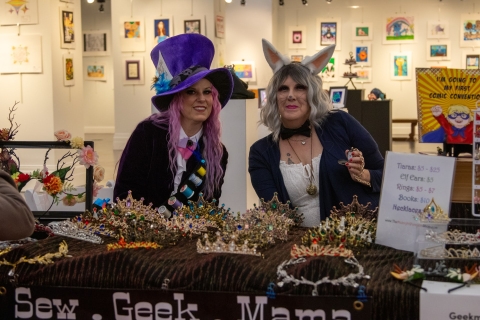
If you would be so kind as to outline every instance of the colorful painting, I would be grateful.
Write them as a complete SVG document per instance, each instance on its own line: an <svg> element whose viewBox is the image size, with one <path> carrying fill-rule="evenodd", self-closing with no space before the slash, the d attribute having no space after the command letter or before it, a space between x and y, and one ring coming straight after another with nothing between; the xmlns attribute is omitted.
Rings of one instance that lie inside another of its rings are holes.
<svg viewBox="0 0 480 320"><path fill-rule="evenodd" d="M4 0L0 5L0 25L6 25L29 24L38 24L38 7L37 0L9 0L11 1Z"/></svg>
<svg viewBox="0 0 480 320"><path fill-rule="evenodd" d="M323 49L324 46L335 44L335 50L341 50L341 19L333 17L331 18L317 18L316 21L316 36L315 34L316 49L319 50Z"/></svg>
<svg viewBox="0 0 480 320"><path fill-rule="evenodd" d="M86 80L106 80L105 71L105 65L99 64L87 64L86 69L87 75Z"/></svg>
<svg viewBox="0 0 480 320"><path fill-rule="evenodd" d="M302 62L302 61L304 57L303 55L291 55L290 58L291 61L294 62Z"/></svg>
<svg viewBox="0 0 480 320"><path fill-rule="evenodd" d="M327 64L322 70L320 73L320 76L324 82L333 82L338 80L336 74L337 64L336 66L337 61L336 57L332 56Z"/></svg>
<svg viewBox="0 0 480 320"><path fill-rule="evenodd" d="M101 30L97 31L84 31L83 36L83 56L105 56L110 54L109 46L107 42L109 38L109 34L110 34L108 30Z"/></svg>
<svg viewBox="0 0 480 320"><path fill-rule="evenodd" d="M412 69L411 52L401 52L399 53L391 53L391 57L390 61L391 67L391 80L412 80Z"/></svg>
<svg viewBox="0 0 480 320"><path fill-rule="evenodd" d="M75 72L74 65L74 56L70 54L64 54L63 57L63 69L64 73L63 74L63 78L64 86L73 86L75 83L75 76L74 70Z"/></svg>
<svg viewBox="0 0 480 320"><path fill-rule="evenodd" d="M455 144L472 144L473 140L473 113L476 108L476 101L480 99L480 81L476 81L480 76L480 70L444 69L416 68L417 90L417 106L419 122L419 141L429 143L440 143L445 142Z"/></svg>
<svg viewBox="0 0 480 320"><path fill-rule="evenodd" d="M330 99L332 104L334 108L341 108L345 107L348 89L345 85L344 87L330 87Z"/></svg>
<svg viewBox="0 0 480 320"><path fill-rule="evenodd" d="M154 46L159 43L163 41L169 37L172 36L173 32L171 30L171 22L170 24L171 19L167 18L157 18L159 19L154 19L154 26L153 24L154 30Z"/></svg>
<svg viewBox="0 0 480 320"><path fill-rule="evenodd" d="M290 26L288 29L287 35L288 39L287 38L288 47L291 49L306 49L306 26Z"/></svg>
<svg viewBox="0 0 480 320"><path fill-rule="evenodd" d="M184 33L192 33L201 34L201 21L200 19L197 19L193 20L185 20L184 23Z"/></svg>
<svg viewBox="0 0 480 320"><path fill-rule="evenodd" d="M141 27L142 23L141 21L125 21L124 24L124 30L123 35L124 33L124 38L130 39L133 38L139 38L143 37L142 32L141 33L142 29Z"/></svg>
<svg viewBox="0 0 480 320"><path fill-rule="evenodd" d="M434 39L435 39L449 38L449 25L448 21L443 21L437 20L439 21L428 21L427 26L427 38Z"/></svg>
<svg viewBox="0 0 480 320"><path fill-rule="evenodd" d="M470 70L475 70L479 69L480 54L467 54L465 58L465 69Z"/></svg>
<svg viewBox="0 0 480 320"><path fill-rule="evenodd" d="M60 12L60 16L61 26L60 30L61 34L61 48L71 49L75 48L75 42L76 36L75 38L74 22L75 16L73 8L68 8L59 8Z"/></svg>
<svg viewBox="0 0 480 320"><path fill-rule="evenodd" d="M0 35L0 62L0 73L42 73L42 53L41 36L35 35L23 35L19 36L15 35Z"/></svg>
<svg viewBox="0 0 480 320"><path fill-rule="evenodd" d="M414 16L396 16L394 17L387 17L384 32L383 44L402 43L410 43L415 41Z"/></svg>
<svg viewBox="0 0 480 320"><path fill-rule="evenodd" d="M356 72L358 77L351 79L355 82L362 83L368 82L372 82L372 69L370 68L359 68L354 71Z"/></svg>
<svg viewBox="0 0 480 320"><path fill-rule="evenodd" d="M371 24L363 23L359 24L353 24L353 27L352 40L362 40L360 41L367 40L372 40L373 38L373 29Z"/></svg>
<svg viewBox="0 0 480 320"><path fill-rule="evenodd" d="M371 62L371 48L370 44L360 44L354 46L355 58L356 61L358 65L370 66Z"/></svg>
<svg viewBox="0 0 480 320"><path fill-rule="evenodd" d="M145 25L143 17L135 16L130 17L120 17L119 22L120 44L122 52L134 52L145 51Z"/></svg>
<svg viewBox="0 0 480 320"><path fill-rule="evenodd" d="M428 41L427 44L427 55L426 60L450 60L450 42L448 41L442 41L438 40L436 41Z"/></svg>
<svg viewBox="0 0 480 320"><path fill-rule="evenodd" d="M254 82L256 81L255 72L255 65L253 61L232 61L231 64L234 65L235 74L242 80L250 82Z"/></svg>
<svg viewBox="0 0 480 320"><path fill-rule="evenodd" d="M320 44L323 46L327 46L332 44L336 44L337 40L337 23L335 22L323 22L321 23L321 27Z"/></svg>
<svg viewBox="0 0 480 320"><path fill-rule="evenodd" d="M461 15L460 38L460 47L475 47L480 46L480 15Z"/></svg>

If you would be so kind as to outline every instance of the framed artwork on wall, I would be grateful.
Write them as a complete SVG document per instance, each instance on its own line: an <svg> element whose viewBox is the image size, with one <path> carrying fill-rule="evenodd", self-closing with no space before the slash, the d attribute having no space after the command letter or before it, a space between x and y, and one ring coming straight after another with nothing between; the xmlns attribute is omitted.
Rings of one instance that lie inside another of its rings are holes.
<svg viewBox="0 0 480 320"><path fill-rule="evenodd" d="M225 17L222 15L218 14L216 15L215 24L215 37L220 38L225 38Z"/></svg>
<svg viewBox="0 0 480 320"><path fill-rule="evenodd" d="M157 44L163 41L174 34L173 31L173 19L170 17L158 17L153 20L153 33L154 37L153 42L152 48L153 47Z"/></svg>
<svg viewBox="0 0 480 320"><path fill-rule="evenodd" d="M385 19L384 33L383 38L383 43L386 44L412 43L415 42L415 29L414 20L415 20L413 16L392 16Z"/></svg>
<svg viewBox="0 0 480 320"><path fill-rule="evenodd" d="M145 51L145 26L143 17L126 17L120 18L120 22L119 29L121 52L132 52Z"/></svg>
<svg viewBox="0 0 480 320"><path fill-rule="evenodd" d="M187 19L189 20L184 20L183 23L184 28L183 33L191 33L204 34L201 32L204 32L202 26L202 20L200 19Z"/></svg>
<svg viewBox="0 0 480 320"><path fill-rule="evenodd" d="M0 25L6 25L29 24L38 24L38 5L37 0L30 0L28 1L2 1L0 5Z"/></svg>
<svg viewBox="0 0 480 320"><path fill-rule="evenodd" d="M330 87L329 94L330 92L330 99L333 105L333 107L338 109L341 108L345 107L347 96L348 91L348 87L344 86L342 87Z"/></svg>
<svg viewBox="0 0 480 320"><path fill-rule="evenodd" d="M290 60L293 62L300 62L304 59L304 55L295 53L296 54L291 54L290 56Z"/></svg>
<svg viewBox="0 0 480 320"><path fill-rule="evenodd" d="M61 39L60 44L61 48L71 49L75 48L75 42L76 38L74 30L74 25L76 17L73 7L59 7L60 31Z"/></svg>
<svg viewBox="0 0 480 320"><path fill-rule="evenodd" d="M468 50L470 51L463 51L462 54L462 69L475 70L476 70L480 69L480 51L474 51Z"/></svg>
<svg viewBox="0 0 480 320"><path fill-rule="evenodd" d="M258 91L258 107L259 109L265 106L266 106L267 100L267 96L266 89L264 88L259 88Z"/></svg>
<svg viewBox="0 0 480 320"><path fill-rule="evenodd" d="M372 82L372 68L363 68L363 67L355 70L355 73L356 71L358 77L351 79L355 82L359 83Z"/></svg>
<svg viewBox="0 0 480 320"><path fill-rule="evenodd" d="M373 38L373 28L372 24L366 23L356 23L352 24L352 40L372 40Z"/></svg>
<svg viewBox="0 0 480 320"><path fill-rule="evenodd" d="M411 52L392 52L390 56L390 64L391 80L411 80L413 71L412 62L412 56Z"/></svg>
<svg viewBox="0 0 480 320"><path fill-rule="evenodd" d="M230 63L234 65L235 74L242 80L248 82L254 82L256 81L255 72L255 63L252 61L233 61Z"/></svg>
<svg viewBox="0 0 480 320"><path fill-rule="evenodd" d="M427 24L427 38L432 39L448 39L449 37L449 25L448 21L436 20L438 21L428 21Z"/></svg>
<svg viewBox="0 0 480 320"><path fill-rule="evenodd" d="M74 86L75 82L75 77L74 60L74 56L70 54L64 54L63 57L63 80L64 86Z"/></svg>
<svg viewBox="0 0 480 320"><path fill-rule="evenodd" d="M443 41L440 40L436 41L427 41L427 53L426 60L432 60L436 61L443 60L450 60L450 52L451 50L450 41Z"/></svg>
<svg viewBox="0 0 480 320"><path fill-rule="evenodd" d="M288 29L287 34L287 38L288 48L293 49L306 49L306 38L307 40L306 31L306 26L289 26Z"/></svg>
<svg viewBox="0 0 480 320"><path fill-rule="evenodd" d="M370 66L371 64L371 45L362 43L360 44L354 44L354 49L355 59L357 63L356 67L357 66Z"/></svg>
<svg viewBox="0 0 480 320"><path fill-rule="evenodd" d="M478 21L480 21L480 15L476 14L465 14L461 15L460 36L460 47L480 47L480 30Z"/></svg>
<svg viewBox="0 0 480 320"><path fill-rule="evenodd" d="M317 18L316 21L316 35L315 33L316 41L316 49L319 50L328 45L335 44L335 50L341 50L341 18Z"/></svg>
<svg viewBox="0 0 480 320"><path fill-rule="evenodd" d="M110 54L110 47L109 43L110 33L108 30L97 30L93 31L83 31L83 56L106 56Z"/></svg>
<svg viewBox="0 0 480 320"><path fill-rule="evenodd" d="M99 62L101 63L94 61L96 62L88 63L84 63L85 76L85 80L92 81L105 81L107 80L106 65L107 64Z"/></svg>
<svg viewBox="0 0 480 320"><path fill-rule="evenodd" d="M0 73L42 73L42 52L41 35L23 35L19 36L15 35L0 35L0 62Z"/></svg>
<svg viewBox="0 0 480 320"><path fill-rule="evenodd" d="M123 64L123 85L144 85L144 62L143 57L128 57L122 58Z"/></svg>
<svg viewBox="0 0 480 320"><path fill-rule="evenodd" d="M326 66L325 66L319 74L319 75L325 83L326 82L334 82L338 80L337 74L338 62L336 55L333 55L330 59Z"/></svg>

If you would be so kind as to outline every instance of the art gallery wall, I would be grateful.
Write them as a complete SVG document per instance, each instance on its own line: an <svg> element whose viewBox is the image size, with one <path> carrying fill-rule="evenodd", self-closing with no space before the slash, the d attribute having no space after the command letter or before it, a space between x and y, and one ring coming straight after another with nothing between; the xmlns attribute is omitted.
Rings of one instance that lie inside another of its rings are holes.
<svg viewBox="0 0 480 320"><path fill-rule="evenodd" d="M356 84L359 89L364 88L367 95L373 87L380 88L393 102L393 118L417 118L417 111L415 77L408 81L395 81L390 79L390 52L411 51L413 59L413 67L446 66L450 68L462 68L462 55L464 51L474 52L473 48L463 48L459 47L460 39L460 23L461 15L475 12L478 16L480 9L476 0L451 1L425 0L427 1L409 0L400 2L391 0L382 1L374 0L348 1L333 0L330 5L325 1L309 1L309 6L303 6L300 1L285 1L285 5L281 8L276 2L278 22L274 26L274 36L279 49L284 52L296 51L288 48L286 32L289 26L306 25L307 29L307 50L297 49L298 54L311 55L315 53L316 27L316 19L323 17L329 18L336 17L341 18L342 37L341 42L341 50L335 52L340 63L344 62L353 48L353 44L360 42L352 40L352 23L368 22L373 24L373 40L364 43L371 43L372 53L372 83ZM448 20L450 29L451 55L450 60L440 61L426 61L427 49L426 42L432 40L427 38L427 24L428 20ZM411 44L382 44L383 29L387 16L413 15L415 19L415 34L416 42ZM392 130L393 135L407 135L410 131L410 124L395 124ZM338 81L326 83L326 87L335 86L344 86L348 80L340 77ZM340 76L348 70L348 66L341 64L336 76ZM360 9L351 9L348 5L358 4ZM480 52L480 48L476 47L475 52ZM349 84L350 89L354 88Z"/></svg>
<svg viewBox="0 0 480 320"><path fill-rule="evenodd" d="M114 133L114 88L115 88L112 50L107 56L83 56L83 63L85 69L88 64L104 64L106 68L106 81L89 81L84 78L84 119L85 133ZM87 5L86 1L82 1L82 23L83 31L105 30L110 31L110 39L107 39L107 46L111 46L112 25L111 6L111 0L106 0L103 4L104 11L99 11L99 4L96 2ZM85 70L81 70L83 75ZM80 46L80 50L84 49Z"/></svg>
<svg viewBox="0 0 480 320"><path fill-rule="evenodd" d="M63 82L63 54L69 51L60 47L60 28L59 7L65 6L65 3L54 0L38 0L38 24L14 26L0 26L0 35L40 35L42 40L41 54L42 58L42 73L12 74L0 74L0 128L10 127L8 120L8 110L15 102L19 102L14 121L20 125L15 140L20 141L29 141L54 140L54 131L61 129L68 129L73 135L83 136L83 123L78 120L78 116L82 115L83 87L79 78L75 87L64 87ZM41 168L43 164L43 153L33 150L21 150L22 170L26 171ZM81 33L81 22L78 14L74 27L76 36ZM81 54L71 51L75 58L75 67L81 68ZM75 6L70 5L79 14L80 6L78 2ZM55 160L53 156L55 152L51 151L50 163ZM6 60L1 63L12 63Z"/></svg>

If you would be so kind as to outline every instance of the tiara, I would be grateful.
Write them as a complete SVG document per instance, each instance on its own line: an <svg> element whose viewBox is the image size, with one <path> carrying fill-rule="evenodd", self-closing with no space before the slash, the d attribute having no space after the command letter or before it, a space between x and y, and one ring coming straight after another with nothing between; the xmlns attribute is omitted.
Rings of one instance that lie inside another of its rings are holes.
<svg viewBox="0 0 480 320"><path fill-rule="evenodd" d="M299 212L297 206L293 209L290 208L291 203L288 199L286 203L280 202L278 198L278 194L279 193L275 192L273 197L269 202L265 201L262 197L260 200L260 208L257 208L256 203L253 210L259 210L263 209L265 212L270 210L275 211L279 214L284 216L292 220L295 226L301 225L304 219L303 213Z"/></svg>
<svg viewBox="0 0 480 320"><path fill-rule="evenodd" d="M77 239L94 243L99 244L103 243L103 240L99 236L95 235L92 231L84 229L79 229L75 224L67 220L62 221L56 221L48 223L48 227L50 227L54 234Z"/></svg>
<svg viewBox="0 0 480 320"><path fill-rule="evenodd" d="M459 230L448 231L440 233L437 233L430 229L427 229L426 232L425 239L433 241L437 243L448 244L480 244L480 229L478 229L476 234L463 232Z"/></svg>
<svg viewBox="0 0 480 320"><path fill-rule="evenodd" d="M286 269L290 266L306 262L306 259L302 257L302 258L286 260L280 264L277 268L277 277L281 280L276 284L280 287L287 283L292 283L296 286L300 284L305 284L313 286L314 288L311 295L317 296L318 294L317 288L319 284L329 283L333 285L339 285L350 286L356 288L360 285L355 281L358 279L370 279L370 275L365 275L363 266L358 262L354 256L344 260L344 262L358 268L358 272L349 274L336 279L329 279L329 277L325 277L315 282L301 277L301 279L296 279L293 275L289 275Z"/></svg>
<svg viewBox="0 0 480 320"><path fill-rule="evenodd" d="M447 249L443 246L431 247L420 251L420 257L439 259L480 259L480 251L478 248L470 249L461 249L449 248Z"/></svg>
<svg viewBox="0 0 480 320"><path fill-rule="evenodd" d="M423 222L440 223L446 223L450 221L452 219L449 219L448 214L445 214L440 206L436 204L436 203L433 197L429 204L425 207L423 211L418 214L418 219Z"/></svg>
<svg viewBox="0 0 480 320"><path fill-rule="evenodd" d="M314 239L311 246L307 247L303 245L297 246L295 243L293 246L290 253L292 258L308 257L325 256L337 256L349 258L354 256L352 250L346 249L342 243L339 247L334 247L329 245L323 246L319 246Z"/></svg>
<svg viewBox="0 0 480 320"><path fill-rule="evenodd" d="M173 215L183 216L188 219L204 219L214 224L220 229L224 225L224 221L229 213L230 209L225 210L225 205L223 204L219 207L218 207L216 198L210 202L206 201L203 196L204 195L200 191L198 200L195 202L189 200L187 206L183 206L175 211Z"/></svg>
<svg viewBox="0 0 480 320"><path fill-rule="evenodd" d="M197 252L206 254L211 253L223 253L238 254L259 256L263 255L257 251L257 247L255 244L251 247L249 247L248 240L244 240L242 244L238 245L236 241L237 239L236 234L231 234L227 237L222 237L220 232L218 230L216 233L216 238L212 243L209 239L208 233L203 235L204 240L202 243L201 239L198 239L197 244Z"/></svg>

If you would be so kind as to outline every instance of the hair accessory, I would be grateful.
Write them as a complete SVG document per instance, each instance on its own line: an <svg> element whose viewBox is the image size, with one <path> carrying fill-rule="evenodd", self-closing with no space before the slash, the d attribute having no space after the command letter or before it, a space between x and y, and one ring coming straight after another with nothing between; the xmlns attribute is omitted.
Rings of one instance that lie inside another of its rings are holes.
<svg viewBox="0 0 480 320"><path fill-rule="evenodd" d="M434 198L432 198L432 199L428 205L424 208L423 212L422 212L418 214L418 218L419 219L415 218L416 220L420 219L419 220L423 222L440 223L447 223L452 219L449 219L448 214L445 214L440 206L438 206L434 200Z"/></svg>
<svg viewBox="0 0 480 320"><path fill-rule="evenodd" d="M307 119L304 124L300 127L295 129L285 128L282 123L280 130L280 137L284 140L288 139L294 135L299 134L299 135L303 135L307 137L311 137L311 132L310 121Z"/></svg>
<svg viewBox="0 0 480 320"><path fill-rule="evenodd" d="M294 244L291 250L290 254L292 258L308 257L325 256L337 256L349 258L354 256L352 251L345 248L343 244L337 247L329 246L331 245L323 246L319 246L314 239L310 248L303 245L298 246Z"/></svg>
<svg viewBox="0 0 480 320"><path fill-rule="evenodd" d="M427 293L427 289L423 287L419 286L414 283L412 283L413 280L420 279L425 279L424 269L423 269L418 265L414 265L412 269L407 271L408 270L402 270L398 265L394 264L394 272L390 272L392 276L396 278L397 279L402 280L408 284L425 291Z"/></svg>
<svg viewBox="0 0 480 320"><path fill-rule="evenodd" d="M168 290L168 288L170 280L167 278L165 278L162 284L162 285L161 289L164 290Z"/></svg>
<svg viewBox="0 0 480 320"><path fill-rule="evenodd" d="M95 235L92 231L83 229L79 229L77 225L67 220L62 221L58 221L50 222L48 225L52 230L54 234L77 239L85 241L100 244L104 242L99 236Z"/></svg>
<svg viewBox="0 0 480 320"><path fill-rule="evenodd" d="M335 45L330 45L312 56L308 56L303 59L301 63L304 66L308 68L313 75L317 74L326 66L329 61L335 50ZM262 44L264 55L267 61L274 73L280 70L283 66L291 63L291 60L287 57L278 52L278 51L271 43L264 39L262 39Z"/></svg>
<svg viewBox="0 0 480 320"><path fill-rule="evenodd" d="M299 212L297 206L293 209L290 208L291 203L289 200L284 204L278 200L278 194L279 193L275 192L273 197L270 201L266 201L262 198L260 201L260 207L266 211L271 210L276 211L280 214L285 216L293 221L295 226L300 226L304 219L303 213ZM256 204L254 204L254 210L258 210Z"/></svg>
<svg viewBox="0 0 480 320"><path fill-rule="evenodd" d="M261 253L257 252L257 248L255 244L251 249L248 244L248 240L244 240L242 245L237 245L236 239L237 239L235 234L231 234L226 243L225 239L221 235L218 230L216 233L216 240L212 243L208 238L208 234L204 234L204 243L202 243L201 239L198 239L197 244L197 253L222 253L239 254L248 255L261 256Z"/></svg>
<svg viewBox="0 0 480 320"><path fill-rule="evenodd" d="M214 56L214 44L206 37L199 34L182 34L180 35L171 37L163 41L155 46L151 53L152 61L157 70L157 75L152 86L157 91L156 95L152 97L152 102L159 111L167 110L174 94L179 92L193 85L201 79L205 78L210 81L219 93L219 100L223 108L229 100L233 89L233 81L230 72L225 68L221 68L209 70Z"/></svg>
<svg viewBox="0 0 480 320"><path fill-rule="evenodd" d="M437 233L430 229L427 229L426 232L425 239L433 241L437 243L448 244L480 244L480 229L478 229L476 234L463 232L459 230L448 231L440 233Z"/></svg>
<svg viewBox="0 0 480 320"><path fill-rule="evenodd" d="M153 249L162 248L157 243L153 242L147 242L143 241L139 242L133 242L127 243L123 237L121 237L119 241L117 243L107 244L107 248L109 251L117 249L136 249L140 248Z"/></svg>
<svg viewBox="0 0 480 320"><path fill-rule="evenodd" d="M456 282L458 282L462 283L462 285L449 289L448 292L449 293L466 286L469 287L472 282L478 275L477 264L475 264L470 268L465 267L465 273L462 273L460 269L449 268L447 276L446 277L450 278Z"/></svg>
<svg viewBox="0 0 480 320"><path fill-rule="evenodd" d="M480 259L480 252L478 248L470 249L461 249L449 248L447 249L443 246L431 247L420 251L420 257L432 258L437 259Z"/></svg>
<svg viewBox="0 0 480 320"><path fill-rule="evenodd" d="M328 283L335 285L351 286L356 288L360 285L354 280L359 279L370 279L370 276L364 274L364 270L363 266L359 263L355 257L352 257L345 260L344 259L345 263L349 264L358 268L358 273L351 273L346 276L343 276L337 279L329 279L329 277L323 277L322 279L315 282L308 280L301 276L301 280L295 278L294 276L287 273L286 269L290 266L306 262L306 259L302 257L303 258L286 260L280 264L277 268L277 277L281 280L276 284L280 287L287 283L293 283L295 286L301 284L305 284L310 285L314 287L312 293L313 297L318 295L317 287L321 284Z"/></svg>

